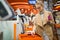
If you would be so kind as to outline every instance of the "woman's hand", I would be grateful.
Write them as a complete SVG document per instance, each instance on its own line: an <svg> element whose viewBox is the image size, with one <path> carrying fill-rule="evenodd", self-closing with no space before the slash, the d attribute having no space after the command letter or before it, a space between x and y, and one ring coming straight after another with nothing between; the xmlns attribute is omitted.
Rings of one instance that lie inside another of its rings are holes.
<svg viewBox="0 0 60 40"><path fill-rule="evenodd" d="M24 33L30 35L35 35L35 32L31 31L29 32Z"/></svg>

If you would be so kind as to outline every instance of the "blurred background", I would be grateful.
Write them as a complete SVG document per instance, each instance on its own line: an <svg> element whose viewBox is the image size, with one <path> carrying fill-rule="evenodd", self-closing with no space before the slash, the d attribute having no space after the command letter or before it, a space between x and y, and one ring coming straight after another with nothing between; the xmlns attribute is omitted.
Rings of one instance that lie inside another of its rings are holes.
<svg viewBox="0 0 60 40"><path fill-rule="evenodd" d="M18 34L20 34L22 30L21 26L21 21L17 22L17 15L16 11L19 7L20 9L21 11L22 7L25 9L27 9L28 7L29 11L28 12L28 9L26 13L30 12L30 8L31 10L36 6L34 6L36 2L36 0L27 0L29 1L25 0L0 0L0 40L14 40L14 23L16 23L18 28L16 29L19 30L17 33ZM40 1L44 2L44 9L52 12L52 13L54 17L54 19L57 19L54 21L56 21L56 25L55 24L56 27L54 29L54 33L56 34L54 34L56 37L55 36L56 40L60 40L60 7L58 8L55 7L60 6L60 0L42 0ZM57 17L55 17L55 13L58 17L59 16L59 18ZM36 14L36 9L35 12ZM17 14L20 15L22 14ZM25 17L24 14L23 16ZM58 20L57 22L56 20ZM33 9L33 11L34 11L34 10ZM18 12L19 12L19 11L18 10ZM25 13L25 12L24 11L24 13ZM58 14L57 15L57 13L58 13ZM20 23L19 24L19 22L20 22ZM17 25L17 23L18 23L18 24ZM58 26L57 27L57 25L58 25ZM18 37L18 36L17 35L17 37ZM20 30L20 29L21 29L21 30Z"/></svg>

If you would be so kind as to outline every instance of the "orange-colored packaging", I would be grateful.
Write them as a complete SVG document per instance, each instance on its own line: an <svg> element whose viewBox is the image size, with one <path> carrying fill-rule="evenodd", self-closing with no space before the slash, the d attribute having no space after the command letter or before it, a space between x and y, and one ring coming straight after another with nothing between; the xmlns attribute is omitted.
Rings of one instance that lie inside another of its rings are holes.
<svg viewBox="0 0 60 40"><path fill-rule="evenodd" d="M31 35L23 34L19 34L19 40L43 40L43 38L39 36L35 35Z"/></svg>
<svg viewBox="0 0 60 40"><path fill-rule="evenodd" d="M60 28L60 24L55 24L56 29L57 28Z"/></svg>

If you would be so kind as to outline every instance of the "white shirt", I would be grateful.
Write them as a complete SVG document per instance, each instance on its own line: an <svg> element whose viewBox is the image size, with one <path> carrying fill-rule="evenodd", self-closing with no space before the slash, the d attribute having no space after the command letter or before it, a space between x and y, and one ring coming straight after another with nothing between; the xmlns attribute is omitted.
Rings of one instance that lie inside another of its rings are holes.
<svg viewBox="0 0 60 40"><path fill-rule="evenodd" d="M44 13L40 13L42 24L43 25Z"/></svg>

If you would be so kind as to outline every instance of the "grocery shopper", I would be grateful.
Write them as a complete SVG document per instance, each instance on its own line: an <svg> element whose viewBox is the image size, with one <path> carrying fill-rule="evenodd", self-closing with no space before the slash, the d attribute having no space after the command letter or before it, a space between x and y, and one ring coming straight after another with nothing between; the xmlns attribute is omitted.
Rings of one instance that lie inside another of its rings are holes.
<svg viewBox="0 0 60 40"><path fill-rule="evenodd" d="M36 30L35 29L36 35L37 33L40 37L41 35L44 39L45 40L53 40L53 32L52 27L54 27L53 24L54 24L54 20L51 12L44 10L44 5L42 1L37 1L36 5L35 3L36 9L38 10L38 14L35 16L34 24L35 22Z"/></svg>

